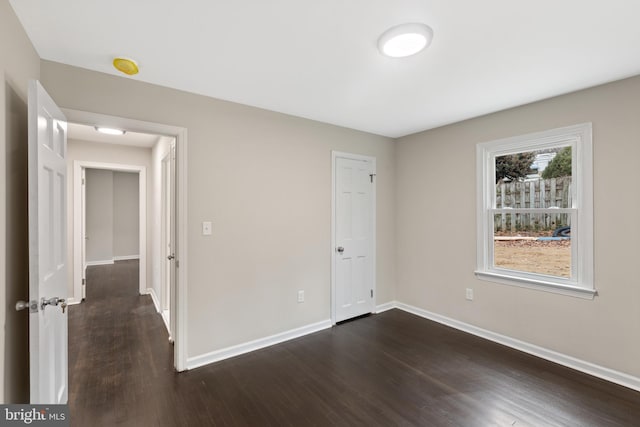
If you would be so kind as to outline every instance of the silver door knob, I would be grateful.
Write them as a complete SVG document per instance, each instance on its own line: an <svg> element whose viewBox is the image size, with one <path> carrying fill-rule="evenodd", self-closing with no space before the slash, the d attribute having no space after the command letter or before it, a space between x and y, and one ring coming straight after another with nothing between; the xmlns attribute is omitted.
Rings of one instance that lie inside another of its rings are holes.
<svg viewBox="0 0 640 427"><path fill-rule="evenodd" d="M38 310L38 305L36 301L25 302L20 300L15 304L16 311L20 311L28 308L30 312L37 312Z"/></svg>
<svg viewBox="0 0 640 427"><path fill-rule="evenodd" d="M341 254L344 252L344 247L340 246L336 248L337 252Z"/></svg>

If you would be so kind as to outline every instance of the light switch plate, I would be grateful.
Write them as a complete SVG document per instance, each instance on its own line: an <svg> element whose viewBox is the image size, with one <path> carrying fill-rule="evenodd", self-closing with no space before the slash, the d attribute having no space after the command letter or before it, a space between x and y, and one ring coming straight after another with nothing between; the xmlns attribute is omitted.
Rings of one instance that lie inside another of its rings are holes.
<svg viewBox="0 0 640 427"><path fill-rule="evenodd" d="M205 221L203 222L202 223L202 235L207 236L212 234L212 222L210 221Z"/></svg>

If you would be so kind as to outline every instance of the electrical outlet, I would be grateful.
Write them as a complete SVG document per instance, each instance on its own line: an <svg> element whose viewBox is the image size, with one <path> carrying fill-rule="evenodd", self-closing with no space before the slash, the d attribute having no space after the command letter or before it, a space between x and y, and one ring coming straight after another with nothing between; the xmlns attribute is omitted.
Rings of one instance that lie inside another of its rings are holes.
<svg viewBox="0 0 640 427"><path fill-rule="evenodd" d="M472 301L474 298L473 289L471 288L466 288L466 300Z"/></svg>
<svg viewBox="0 0 640 427"><path fill-rule="evenodd" d="M304 290L300 290L298 291L298 295L297 297L298 303L301 303L305 301L305 299Z"/></svg>
<svg viewBox="0 0 640 427"><path fill-rule="evenodd" d="M208 221L204 221L203 223L202 221L202 235L204 236L211 235L212 233L212 222Z"/></svg>

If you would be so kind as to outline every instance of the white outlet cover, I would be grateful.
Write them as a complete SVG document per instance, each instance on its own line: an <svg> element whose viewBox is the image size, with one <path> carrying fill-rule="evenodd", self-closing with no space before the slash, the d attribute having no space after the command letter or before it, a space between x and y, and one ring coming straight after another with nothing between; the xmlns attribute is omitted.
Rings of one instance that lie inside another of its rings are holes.
<svg viewBox="0 0 640 427"><path fill-rule="evenodd" d="M212 222L210 221L204 221L202 224L202 234L206 236L207 235L211 235L212 233Z"/></svg>
<svg viewBox="0 0 640 427"><path fill-rule="evenodd" d="M473 300L474 297L473 290L472 288L466 288L466 299L469 300Z"/></svg>

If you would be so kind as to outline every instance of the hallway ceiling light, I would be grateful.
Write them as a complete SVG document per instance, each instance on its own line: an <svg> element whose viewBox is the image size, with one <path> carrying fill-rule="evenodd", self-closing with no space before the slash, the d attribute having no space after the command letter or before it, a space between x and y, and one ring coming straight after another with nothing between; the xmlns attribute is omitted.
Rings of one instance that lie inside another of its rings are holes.
<svg viewBox="0 0 640 427"><path fill-rule="evenodd" d="M126 132L125 130L103 127L95 126L95 130L101 133L109 135L116 135L120 136L125 134Z"/></svg>
<svg viewBox="0 0 640 427"><path fill-rule="evenodd" d="M419 23L406 23L391 28L382 34L378 41L378 48L383 55L395 58L400 58L415 55L429 46L433 38L433 30L429 26Z"/></svg>
<svg viewBox="0 0 640 427"><path fill-rule="evenodd" d="M129 75L133 75L138 74L139 70L137 63L131 59L120 57L118 57L113 60L113 66L119 71L125 74Z"/></svg>

